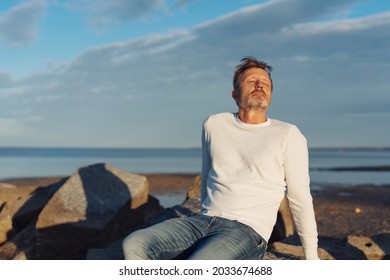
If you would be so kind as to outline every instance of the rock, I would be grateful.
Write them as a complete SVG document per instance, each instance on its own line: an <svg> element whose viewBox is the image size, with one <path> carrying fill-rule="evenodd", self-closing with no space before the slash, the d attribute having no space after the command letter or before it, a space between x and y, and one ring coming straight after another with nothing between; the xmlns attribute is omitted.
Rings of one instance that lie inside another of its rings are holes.
<svg viewBox="0 0 390 280"><path fill-rule="evenodd" d="M390 260L390 232L387 231L386 233L382 233L371 237L374 242L382 249L385 254L382 259L385 260Z"/></svg>
<svg viewBox="0 0 390 280"><path fill-rule="evenodd" d="M6 260L17 259L33 259L32 253L33 251L33 245L35 233L35 227L34 223L32 223L18 233L5 243L0 246L0 259Z"/></svg>
<svg viewBox="0 0 390 280"><path fill-rule="evenodd" d="M363 252L365 256L368 260L378 260L389 259L390 253L390 234L384 234L373 237L358 236L352 235L348 236L346 240L348 244L353 246Z"/></svg>
<svg viewBox="0 0 390 280"><path fill-rule="evenodd" d="M9 239L8 237L12 231L13 227L12 226L12 221L10 216L8 215L1 215L0 218L0 244L4 243L5 242Z"/></svg>
<svg viewBox="0 0 390 280"><path fill-rule="evenodd" d="M14 234L24 227L18 226L14 221L15 216L26 203L34 194L37 188L38 187L26 187L20 188L12 184L4 183L0 183L0 244L4 243L9 239L13 237Z"/></svg>
<svg viewBox="0 0 390 280"><path fill-rule="evenodd" d="M33 196L35 191L36 191L37 187L28 187L20 188L14 185L6 183L0 183L0 215L8 215L12 218L29 199Z"/></svg>
<svg viewBox="0 0 390 280"><path fill-rule="evenodd" d="M124 258L122 247L122 239L121 239L117 241L104 248L93 248L89 250L87 256L87 260L123 260Z"/></svg>
<svg viewBox="0 0 390 280"><path fill-rule="evenodd" d="M372 246L370 242L373 242L374 238L365 237L349 236L346 238L319 237L319 247L318 251L320 259L327 260L331 260L335 259L340 260L356 260L377 259L384 259L390 255L382 252L389 249L390 242L389 235L386 234L375 237L381 245L377 245L376 247L384 248L379 251L371 251L371 256L363 251L361 247L370 247ZM275 251L277 255L281 256L290 255L303 258L303 249L300 244L298 235L294 235L277 242L270 245L270 251L274 252ZM300 251L298 251L298 246ZM378 256L380 253L380 258Z"/></svg>
<svg viewBox="0 0 390 280"><path fill-rule="evenodd" d="M3 204L10 200L14 200L16 199L18 195L15 190L18 188L15 185L7 183L0 182L0 203L1 207L0 208L0 213L6 204Z"/></svg>
<svg viewBox="0 0 390 280"><path fill-rule="evenodd" d="M285 196L282 201L279 207L278 213L277 214L277 220L275 224L268 243L272 243L283 239L284 238L294 235L295 231L295 227L293 217L290 209L288 200L286 196Z"/></svg>
<svg viewBox="0 0 390 280"><path fill-rule="evenodd" d="M325 237L320 236L319 239L319 247L321 248L330 254L334 259L341 260L362 260L366 259L363 253L359 250L352 246L346 242L345 238L341 238Z"/></svg>
<svg viewBox="0 0 390 280"><path fill-rule="evenodd" d="M200 192L201 176L199 175L195 177L193 183L187 189L186 199L184 200L188 200L193 198L201 200L200 199Z"/></svg>
<svg viewBox="0 0 390 280"><path fill-rule="evenodd" d="M281 259L298 260L304 260L305 258L303 247L300 245L294 245L286 243L285 244L283 240L279 242L275 242L271 244L264 259L276 259L283 260ZM318 251L319 258L322 260L333 260L335 259L332 255L322 248L319 248Z"/></svg>
<svg viewBox="0 0 390 280"><path fill-rule="evenodd" d="M101 247L120 237L145 221L145 206L148 199L149 185L146 177L125 172L108 164L95 164L78 170L64 182L43 209L38 218L36 225L35 259L85 259L89 247Z"/></svg>
<svg viewBox="0 0 390 280"><path fill-rule="evenodd" d="M0 183L0 215L5 213L10 216L13 217L15 213L19 211L19 210L34 194L37 188L38 187L18 187L12 184L4 183Z"/></svg>
<svg viewBox="0 0 390 280"><path fill-rule="evenodd" d="M267 250L267 254L265 255L264 259L269 259L269 255L273 255L272 259L285 260L283 259L296 260L303 260L304 258L304 254L303 249L301 246L288 244L280 242L275 242L271 244Z"/></svg>
<svg viewBox="0 0 390 280"><path fill-rule="evenodd" d="M27 225L37 218L40 213L52 197L64 183L68 178L64 178L56 182L47 186L41 186L36 189L30 199L26 201L22 207L16 212L13 219L14 223L14 226L21 228L25 227Z"/></svg>

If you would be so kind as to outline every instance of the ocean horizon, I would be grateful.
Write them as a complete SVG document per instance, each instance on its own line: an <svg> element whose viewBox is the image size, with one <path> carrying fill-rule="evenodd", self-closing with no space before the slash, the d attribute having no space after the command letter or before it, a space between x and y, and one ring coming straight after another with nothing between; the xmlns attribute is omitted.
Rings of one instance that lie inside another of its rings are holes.
<svg viewBox="0 0 390 280"><path fill-rule="evenodd" d="M63 176L69 176L79 168L98 163L107 163L129 172L146 174L157 173L200 173L201 167L201 147L187 148L88 148L78 147L74 148L36 147L0 147L0 179ZM390 147L318 147L309 149L311 185L342 184L390 184Z"/></svg>

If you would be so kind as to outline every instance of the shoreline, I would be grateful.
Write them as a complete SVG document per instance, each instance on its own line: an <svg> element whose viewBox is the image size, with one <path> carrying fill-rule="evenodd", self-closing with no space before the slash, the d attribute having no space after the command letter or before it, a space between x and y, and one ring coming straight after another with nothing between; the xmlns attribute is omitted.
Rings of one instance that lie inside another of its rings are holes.
<svg viewBox="0 0 390 280"><path fill-rule="evenodd" d="M353 235L372 236L385 233L390 233L390 199L390 184L378 185L361 184L363 185L324 184L324 187L312 189L313 203L316 216L319 237L344 238L349 235ZM150 193L157 196L159 195L172 196L185 193L198 173L152 173L150 174L139 174L147 177L150 185ZM18 187L27 187L36 186L45 187L67 176L16 178L0 180L0 183L5 183L12 184Z"/></svg>
<svg viewBox="0 0 390 280"><path fill-rule="evenodd" d="M195 177L200 174L196 173L136 173L148 178L150 188L150 192L161 194L165 194L169 192L179 192L184 191L192 184ZM43 187L51 184L69 176L43 176L41 177L26 177L12 178L0 179L0 183L5 183L12 184L18 187L42 186Z"/></svg>
<svg viewBox="0 0 390 280"><path fill-rule="evenodd" d="M186 190L186 188L192 184L194 178L200 174L198 173L185 172L183 173L178 172L172 173L162 173L155 172L151 173L135 173L147 177L150 185L150 190L158 193L175 192L179 190ZM70 176L62 176L34 176L18 177L0 178L0 183L6 183L13 184L18 187L39 186L45 186L55 182L61 179L69 177ZM331 182L327 183L323 182L311 182L311 191L316 192L331 188L355 188L371 186L372 187L383 187L390 186L390 183L382 183L377 184L373 183L349 183ZM321 171L330 170L326 168L321 168ZM383 172L380 170L374 170L377 172ZM350 171L348 170L343 170L339 172ZM360 169L355 171L361 171ZM336 171L335 169L331 171Z"/></svg>

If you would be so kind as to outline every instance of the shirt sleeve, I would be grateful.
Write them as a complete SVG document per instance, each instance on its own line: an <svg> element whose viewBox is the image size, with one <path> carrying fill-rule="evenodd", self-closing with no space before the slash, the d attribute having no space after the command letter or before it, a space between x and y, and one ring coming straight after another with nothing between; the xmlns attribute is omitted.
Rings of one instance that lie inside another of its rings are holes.
<svg viewBox="0 0 390 280"><path fill-rule="evenodd" d="M318 236L312 197L310 191L309 163L307 142L305 137L301 133L297 127L293 126L289 132L285 153L284 162L285 177L287 186L287 197L289 201L289 205L292 213L297 231L304 249L306 259L319 259L317 251L318 245Z"/></svg>

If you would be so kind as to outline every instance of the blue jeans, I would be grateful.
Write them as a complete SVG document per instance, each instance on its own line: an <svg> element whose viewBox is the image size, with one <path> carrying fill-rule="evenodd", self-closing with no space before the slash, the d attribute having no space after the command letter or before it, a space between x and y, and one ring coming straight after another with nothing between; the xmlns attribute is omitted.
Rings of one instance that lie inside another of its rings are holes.
<svg viewBox="0 0 390 280"><path fill-rule="evenodd" d="M138 230L127 236L123 241L123 248L125 259L139 260L154 259L152 260L173 259L214 260L236 260L240 259L245 260L257 260L262 259L266 250L266 241L250 227L239 222L219 217L212 217L199 214L193 216L170 219L163 222L144 229Z"/></svg>

